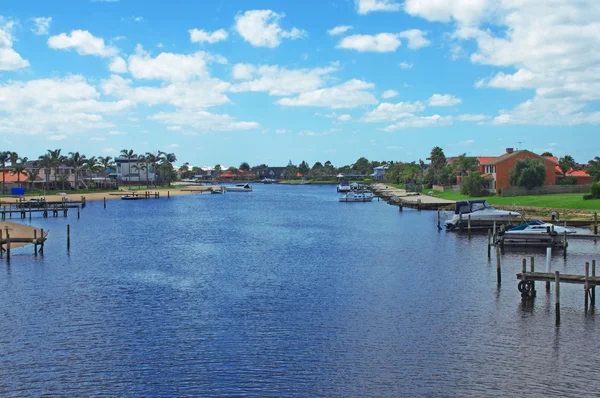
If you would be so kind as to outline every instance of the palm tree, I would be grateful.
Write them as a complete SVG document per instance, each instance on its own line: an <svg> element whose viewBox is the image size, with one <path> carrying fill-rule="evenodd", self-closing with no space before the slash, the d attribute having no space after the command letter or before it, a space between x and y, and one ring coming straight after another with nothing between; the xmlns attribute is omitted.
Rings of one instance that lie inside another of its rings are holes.
<svg viewBox="0 0 600 398"><path fill-rule="evenodd" d="M53 162L50 154L46 154L39 157L39 162L40 170L42 167L45 171L45 178L44 191L47 191L49 187L49 179L50 171L53 166ZM1 159L1 154L0 156L0 161ZM38 172L39 174L39 170L38 168Z"/></svg>
<svg viewBox="0 0 600 398"><path fill-rule="evenodd" d="M83 168L86 172L88 171L91 173L100 172L104 170L103 166L95 156L92 156L86 160L86 163ZM86 185L87 185L84 180L83 182L85 186ZM95 182L94 185L95 187Z"/></svg>
<svg viewBox="0 0 600 398"><path fill-rule="evenodd" d="M21 174L25 174L26 168L26 164L28 160L28 158L26 157L22 157L20 163L18 163L12 164L13 168L13 170L10 175L17 175L17 180L19 189L21 186L21 182L20 177L21 179Z"/></svg>
<svg viewBox="0 0 600 398"><path fill-rule="evenodd" d="M151 163L151 159L149 159L147 155L141 157L143 160L144 164L144 168L146 172L146 181L147 189L149 189L149 170Z"/></svg>
<svg viewBox="0 0 600 398"><path fill-rule="evenodd" d="M79 189L78 181L79 171L87 165L88 160L85 155L82 155L78 152L69 152L69 157L67 160L67 164L74 168L75 177L74 186L75 184L75 189ZM64 190L64 185L63 188Z"/></svg>
<svg viewBox="0 0 600 398"><path fill-rule="evenodd" d="M99 164L103 167L103 171L107 174L107 170L112 166L112 157L108 156L106 157L99 157ZM106 179L108 175L106 174L105 173L104 180L104 185L106 185Z"/></svg>
<svg viewBox="0 0 600 398"><path fill-rule="evenodd" d="M62 163L65 161L66 157L62 155L61 154L61 149L57 149L53 150L48 150L52 164L52 168L53 166L55 170L55 181L56 181L59 173L59 169ZM64 182L62 188L64 189Z"/></svg>
<svg viewBox="0 0 600 398"><path fill-rule="evenodd" d="M154 182L156 181L157 167L157 163L160 161L161 157L161 152L153 153L148 152L144 155L146 160L151 166L152 164L152 171L155 175ZM148 168L147 171L148 173Z"/></svg>
<svg viewBox="0 0 600 398"><path fill-rule="evenodd" d="M172 164L177 161L176 155L173 153L166 153L162 152L162 157L161 162L164 169L165 175L165 180L167 180L167 183L170 188L171 177L171 173L173 169L173 165Z"/></svg>
<svg viewBox="0 0 600 398"><path fill-rule="evenodd" d="M0 193L4 194L5 192L5 172L6 164L10 159L10 152L5 151L1 151L3 152L0 152L0 163L2 166L2 192Z"/></svg>
<svg viewBox="0 0 600 398"><path fill-rule="evenodd" d="M35 180L36 181L40 171L39 167L38 169L24 170L24 174L26 174L28 178L27 179L30 183L30 188L33 188L34 184Z"/></svg>
<svg viewBox="0 0 600 398"><path fill-rule="evenodd" d="M137 171L138 183L139 186L140 178L140 171L143 171L147 169L147 168L145 164L136 164L132 166L133 169Z"/></svg>
<svg viewBox="0 0 600 398"><path fill-rule="evenodd" d="M127 158L128 162L128 181L129 189L131 189L131 183L130 179L131 169L131 159L137 156L135 154L133 150L133 149L128 150L126 149L122 149L120 153L121 156Z"/></svg>

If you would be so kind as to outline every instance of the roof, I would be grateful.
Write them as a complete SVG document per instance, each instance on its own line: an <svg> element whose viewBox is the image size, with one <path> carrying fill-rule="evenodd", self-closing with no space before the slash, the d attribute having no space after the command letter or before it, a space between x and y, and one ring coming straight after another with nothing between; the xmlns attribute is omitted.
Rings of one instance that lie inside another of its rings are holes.
<svg viewBox="0 0 600 398"><path fill-rule="evenodd" d="M496 157L477 157L478 160L480 164L481 165L485 164L494 160L498 158Z"/></svg>
<svg viewBox="0 0 600 398"><path fill-rule="evenodd" d="M552 159L546 158L527 150L518 150L511 153L506 153L489 161L480 164L485 165L494 165L498 164L519 154L524 153L528 153L538 158L543 160L548 161L554 164L558 164Z"/></svg>
<svg viewBox="0 0 600 398"><path fill-rule="evenodd" d="M571 168L566 174L566 176L571 177L592 177L584 170L574 170ZM555 172L562 175L563 174L561 169L559 166L555 166Z"/></svg>
<svg viewBox="0 0 600 398"><path fill-rule="evenodd" d="M19 182L19 177L21 182L26 182L28 179L28 175L24 173L17 173L13 174L13 172L9 170L4 170L4 182L9 183ZM38 176L37 175L36 180L40 180L42 179ZM20 178L19 176L18 174L20 174Z"/></svg>

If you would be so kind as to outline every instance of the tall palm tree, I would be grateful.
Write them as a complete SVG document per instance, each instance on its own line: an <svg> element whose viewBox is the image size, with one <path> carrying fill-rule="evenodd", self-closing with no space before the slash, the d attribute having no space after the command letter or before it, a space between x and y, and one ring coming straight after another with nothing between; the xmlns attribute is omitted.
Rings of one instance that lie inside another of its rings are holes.
<svg viewBox="0 0 600 398"><path fill-rule="evenodd" d="M167 153L161 152L162 156L161 162L163 167L163 169L168 186L170 187L171 177L171 173L173 169L173 163L177 161L176 155L173 153Z"/></svg>
<svg viewBox="0 0 600 398"><path fill-rule="evenodd" d="M105 172L104 181L104 185L106 185L106 181L107 175L108 177L107 171L112 165L112 157L108 156L104 157L99 157L99 163L103 168L104 174Z"/></svg>
<svg viewBox="0 0 600 398"><path fill-rule="evenodd" d="M133 150L133 149L128 150L126 149L122 149L120 153L121 156L127 158L128 160L128 181L129 189L131 189L131 183L130 179L131 169L131 159L137 156L135 154Z"/></svg>
<svg viewBox="0 0 600 398"><path fill-rule="evenodd" d="M18 163L12 164L13 168L12 173L10 174L15 175L16 173L17 177L18 186L20 189L21 185L21 181L20 179L22 174L25 174L26 168L26 164L28 160L27 156L26 157L20 158L20 162Z"/></svg>
<svg viewBox="0 0 600 398"><path fill-rule="evenodd" d="M72 167L73 167L75 176L75 182L74 180L75 189L79 188L78 182L79 178L78 178L80 170L84 168L87 164L88 160L85 155L82 155L78 152L69 152L69 157L67 160L67 164Z"/></svg>
<svg viewBox="0 0 600 398"><path fill-rule="evenodd" d="M47 191L49 188L49 179L50 171L53 166L53 161L50 154L47 153L39 157L39 163L40 169L44 168L45 174L45 178L44 191ZM0 156L0 161L1 159L1 154Z"/></svg>
<svg viewBox="0 0 600 398"><path fill-rule="evenodd" d="M146 172L146 181L147 189L149 189L149 169L152 162L151 163L151 158L150 160L146 154L145 156L141 156L142 159L144 164L144 168Z"/></svg>
<svg viewBox="0 0 600 398"><path fill-rule="evenodd" d="M137 170L138 185L141 185L139 184L140 180L140 171L142 171L146 170L146 165L144 164L139 163L132 166L132 167L136 172Z"/></svg>
<svg viewBox="0 0 600 398"><path fill-rule="evenodd" d="M61 155L61 149L57 149L53 150L48 150L52 164L52 166L55 170L55 181L57 181L57 178L59 173L59 169L62 163L65 161L66 157L63 155ZM63 184L63 190L64 188L64 182Z"/></svg>
<svg viewBox="0 0 600 398"><path fill-rule="evenodd" d="M157 167L157 163L160 161L161 157L161 152L153 153L148 152L145 154L145 158L149 163L152 167L152 172L155 174L154 179L154 184L156 181Z"/></svg>
<svg viewBox="0 0 600 398"><path fill-rule="evenodd" d="M5 192L5 172L6 164L10 159L10 152L6 151L2 151L1 153L0 151L0 163L2 166L2 192L0 193L4 194Z"/></svg>
<svg viewBox="0 0 600 398"><path fill-rule="evenodd" d="M8 155L8 160L10 161L11 165L11 166L15 166L18 162L19 158L19 156L17 152L10 152L9 150Z"/></svg>
<svg viewBox="0 0 600 398"><path fill-rule="evenodd" d="M83 170L87 172L89 171L90 173L101 172L104 170L103 166L96 157L97 156L92 156L86 160L86 164L83 166ZM88 185L86 184L84 182L84 185ZM93 178L93 173L92 176Z"/></svg>
<svg viewBox="0 0 600 398"><path fill-rule="evenodd" d="M38 169L24 170L24 174L28 175L27 176L27 179L30 183L30 188L33 188L34 186L35 181L36 181L40 171L39 167Z"/></svg>

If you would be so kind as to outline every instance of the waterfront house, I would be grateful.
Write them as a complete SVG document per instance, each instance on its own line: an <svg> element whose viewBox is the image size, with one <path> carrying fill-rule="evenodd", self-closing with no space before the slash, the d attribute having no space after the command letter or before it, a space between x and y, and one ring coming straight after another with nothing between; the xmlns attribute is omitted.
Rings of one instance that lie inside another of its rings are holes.
<svg viewBox="0 0 600 398"><path fill-rule="evenodd" d="M390 167L386 165L382 165L382 166L375 167L373 170L373 174L371 174L371 177L376 180L381 181L385 179L385 173L389 168Z"/></svg>
<svg viewBox="0 0 600 398"><path fill-rule="evenodd" d="M129 159L125 157L118 157L114 159L116 166L116 179L121 183L128 183L132 182L145 184L154 183L156 176L153 164L147 165L147 170L145 162L140 161L136 156Z"/></svg>
<svg viewBox="0 0 600 398"><path fill-rule="evenodd" d="M38 160L25 162L25 168L27 172L34 172L39 170L38 179L32 184L34 188L42 188L43 184L48 183L49 189L59 189L57 188L66 189L75 186L75 170L74 168L63 163L56 168L55 167L49 168L42 168Z"/></svg>
<svg viewBox="0 0 600 398"><path fill-rule="evenodd" d="M556 185L556 168L559 164L552 159L543 157L527 150L514 150L511 148L507 148L506 153L498 157L479 158L483 160L480 164L480 171L484 177L489 178L489 185L487 188L491 191L497 191L511 186L509 182L509 173L515 167L517 160L528 158L539 160L543 162L546 169L546 178L543 185Z"/></svg>
<svg viewBox="0 0 600 398"><path fill-rule="evenodd" d="M572 168L564 175L567 177L574 177L576 180L576 185L588 185L594 183L594 178L587 173L586 171L581 168ZM557 157L551 156L546 156L546 158L551 160L557 163L555 170L557 181L561 178L563 178L563 172L558 164L559 160Z"/></svg>

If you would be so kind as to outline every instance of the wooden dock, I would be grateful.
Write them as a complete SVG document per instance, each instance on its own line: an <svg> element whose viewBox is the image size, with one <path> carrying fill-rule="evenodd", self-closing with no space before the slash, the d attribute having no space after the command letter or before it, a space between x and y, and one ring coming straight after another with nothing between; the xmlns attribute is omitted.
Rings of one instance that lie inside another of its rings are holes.
<svg viewBox="0 0 600 398"><path fill-rule="evenodd" d="M388 204L398 206L400 211L405 207L420 210L449 210L455 205L455 201L443 199L417 193L409 192L402 189L386 186L383 184L374 184L369 187L373 195L387 202Z"/></svg>

